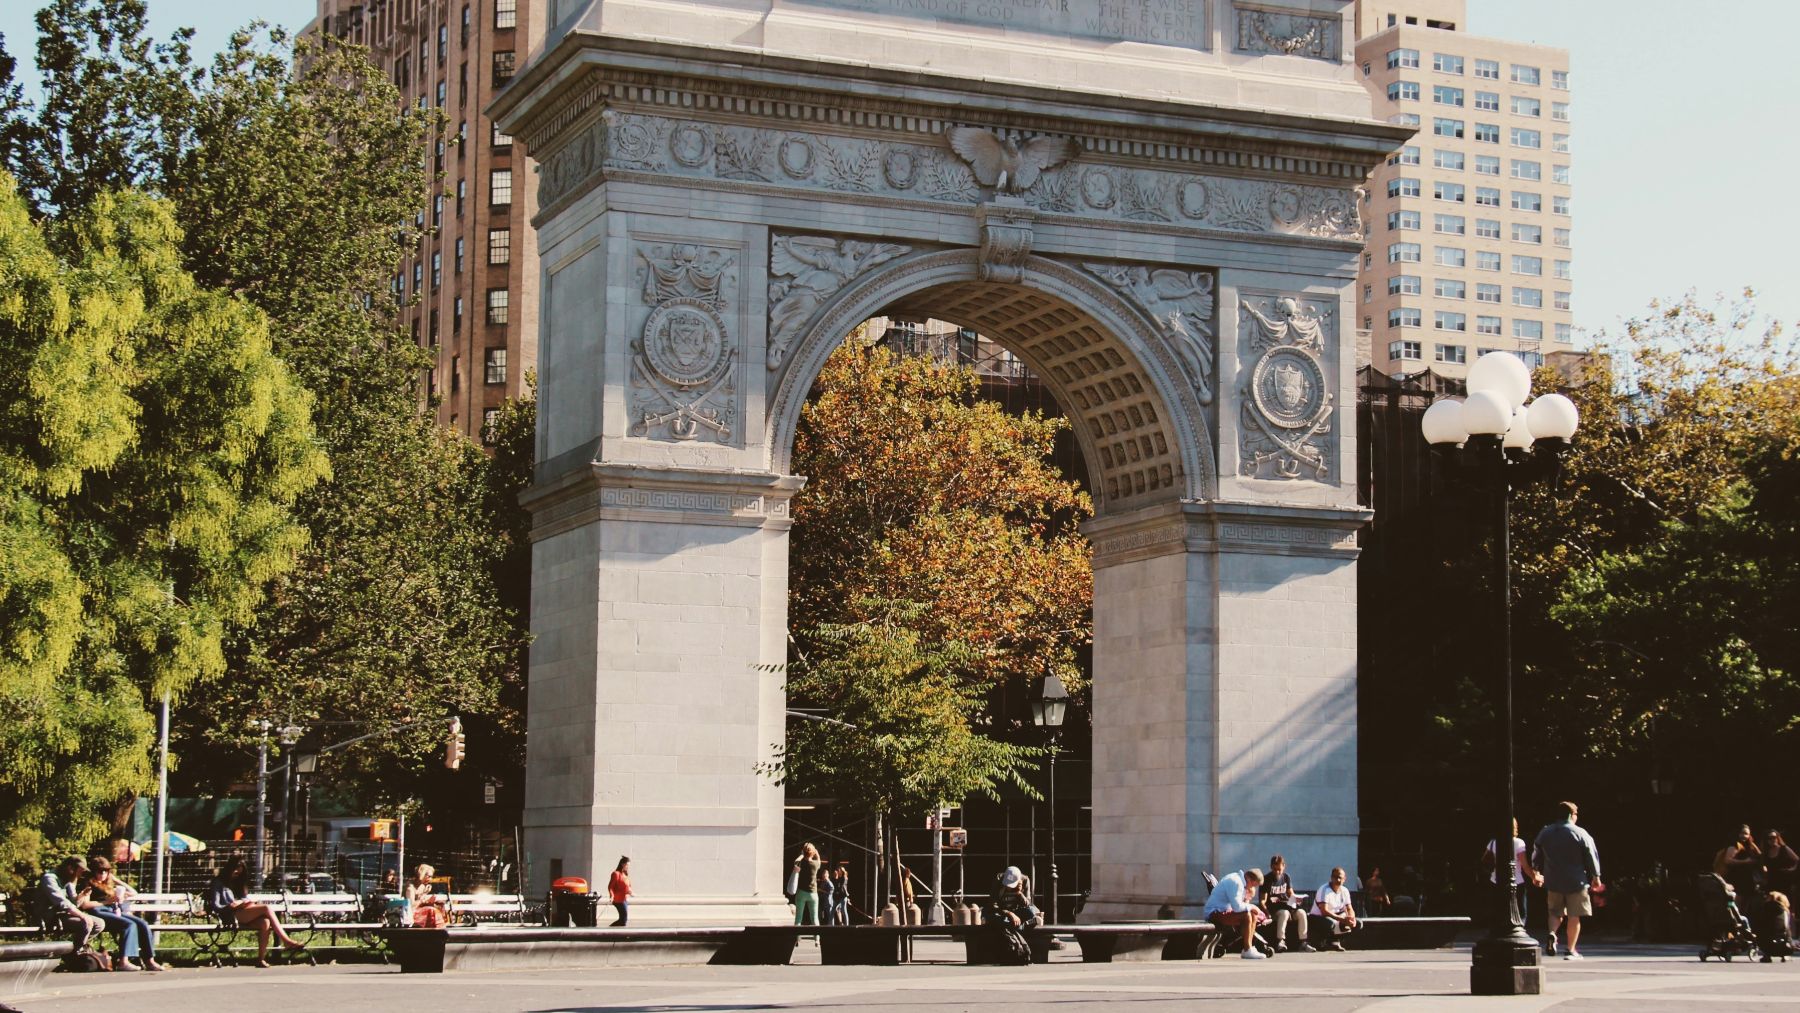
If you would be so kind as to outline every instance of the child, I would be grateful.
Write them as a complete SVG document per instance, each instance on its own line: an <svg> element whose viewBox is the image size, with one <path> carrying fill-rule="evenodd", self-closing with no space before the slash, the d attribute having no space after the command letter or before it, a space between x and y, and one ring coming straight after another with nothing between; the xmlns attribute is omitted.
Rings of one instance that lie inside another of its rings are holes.
<svg viewBox="0 0 1800 1013"><path fill-rule="evenodd" d="M1795 952L1789 898L1780 892L1771 892L1758 910L1755 925L1755 930L1758 946L1762 953L1762 962L1768 963L1778 956L1784 961Z"/></svg>

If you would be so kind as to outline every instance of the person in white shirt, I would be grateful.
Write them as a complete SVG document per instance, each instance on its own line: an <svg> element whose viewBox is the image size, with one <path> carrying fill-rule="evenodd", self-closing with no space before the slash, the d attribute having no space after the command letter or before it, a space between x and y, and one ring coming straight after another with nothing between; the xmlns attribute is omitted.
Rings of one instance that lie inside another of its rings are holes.
<svg viewBox="0 0 1800 1013"><path fill-rule="evenodd" d="M1341 953L1345 948L1336 938L1356 930L1358 924L1350 892L1345 884L1346 874L1344 867L1336 867L1331 871L1330 880L1319 888L1312 911L1313 916L1324 918L1332 937L1327 949Z"/></svg>
<svg viewBox="0 0 1800 1013"><path fill-rule="evenodd" d="M1255 931L1262 911L1254 902L1263 877L1260 869L1253 868L1228 874L1220 879L1209 897L1203 910L1202 917L1222 929L1241 932L1243 943L1242 956L1246 959L1261 959L1266 956L1259 947Z"/></svg>
<svg viewBox="0 0 1800 1013"><path fill-rule="evenodd" d="M1531 866L1525 844L1518 834L1518 824L1516 818L1512 821L1513 843L1516 865L1513 872L1514 891L1521 923L1525 923L1528 917L1528 896L1524 886L1528 882L1534 886L1543 886L1543 877ZM1495 840L1489 839L1482 860L1484 869L1488 870L1490 882L1497 885L1496 854Z"/></svg>

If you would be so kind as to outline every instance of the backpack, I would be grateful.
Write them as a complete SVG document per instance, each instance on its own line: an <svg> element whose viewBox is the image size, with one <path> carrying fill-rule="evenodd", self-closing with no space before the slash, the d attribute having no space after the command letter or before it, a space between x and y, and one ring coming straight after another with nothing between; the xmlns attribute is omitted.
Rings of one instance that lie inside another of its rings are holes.
<svg viewBox="0 0 1800 1013"><path fill-rule="evenodd" d="M73 973L108 971L112 970L112 959L107 953L90 949L85 949L66 956L62 963L62 970Z"/></svg>
<svg viewBox="0 0 1800 1013"><path fill-rule="evenodd" d="M1031 947L1022 930L1013 926L1005 919L1001 918L992 923L999 927L1002 937L1002 943L998 957L998 963L1007 966L1025 966L1032 963Z"/></svg>

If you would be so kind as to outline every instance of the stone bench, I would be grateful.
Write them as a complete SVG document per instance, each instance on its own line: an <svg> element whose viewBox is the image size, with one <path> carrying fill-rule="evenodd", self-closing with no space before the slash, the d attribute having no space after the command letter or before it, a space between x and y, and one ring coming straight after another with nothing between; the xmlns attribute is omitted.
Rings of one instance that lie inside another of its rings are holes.
<svg viewBox="0 0 1800 1013"><path fill-rule="evenodd" d="M1212 956L1220 937L1219 929L1210 922L1163 922L1123 923L1050 927L1050 933L1071 935L1080 947L1083 961L1093 963L1188 960Z"/></svg>
<svg viewBox="0 0 1800 1013"><path fill-rule="evenodd" d="M789 964L800 933L788 926L693 928L498 927L387 928L379 934L405 973L437 973L448 971L591 968L632 966L724 964Z"/></svg>
<svg viewBox="0 0 1800 1013"><path fill-rule="evenodd" d="M1374 917L1359 919L1358 930L1337 939L1349 950L1440 949L1453 945L1458 933L1471 927L1471 918L1459 917Z"/></svg>
<svg viewBox="0 0 1800 1013"><path fill-rule="evenodd" d="M55 970L75 949L72 941L63 940L44 942L0 942L0 995L14 995L38 990L43 976Z"/></svg>

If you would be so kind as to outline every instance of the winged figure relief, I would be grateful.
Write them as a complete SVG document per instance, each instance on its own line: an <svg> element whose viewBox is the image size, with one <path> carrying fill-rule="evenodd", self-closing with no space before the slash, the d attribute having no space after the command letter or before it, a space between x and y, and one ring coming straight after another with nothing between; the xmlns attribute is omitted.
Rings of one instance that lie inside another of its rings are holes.
<svg viewBox="0 0 1800 1013"><path fill-rule="evenodd" d="M950 128L946 135L952 150L969 164L978 182L1004 193L1022 193L1036 183L1043 171L1053 168L1075 157L1080 148L1073 139L1064 137L1036 137L1021 145L1013 139L982 128L962 126Z"/></svg>
<svg viewBox="0 0 1800 1013"><path fill-rule="evenodd" d="M844 283L864 271L910 252L911 246L822 237L795 236L773 238L771 247L769 299L770 311L770 344L767 365L770 370L778 369L791 341L806 323Z"/></svg>

